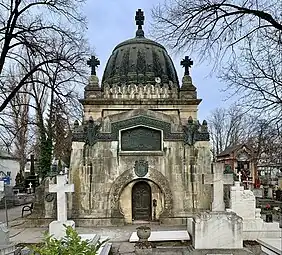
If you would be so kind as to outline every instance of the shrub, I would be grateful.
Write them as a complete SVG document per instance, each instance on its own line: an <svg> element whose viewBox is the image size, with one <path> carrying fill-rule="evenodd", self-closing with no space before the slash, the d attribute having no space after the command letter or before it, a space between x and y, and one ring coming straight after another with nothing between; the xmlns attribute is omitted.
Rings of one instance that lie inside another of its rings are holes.
<svg viewBox="0 0 282 255"><path fill-rule="evenodd" d="M96 245L91 244L91 240L82 241L76 230L70 226L66 226L66 237L59 239L52 238L47 232L44 236L44 244L41 246L35 246L31 247L32 253L34 255L97 255L98 250L104 242L100 242Z"/></svg>

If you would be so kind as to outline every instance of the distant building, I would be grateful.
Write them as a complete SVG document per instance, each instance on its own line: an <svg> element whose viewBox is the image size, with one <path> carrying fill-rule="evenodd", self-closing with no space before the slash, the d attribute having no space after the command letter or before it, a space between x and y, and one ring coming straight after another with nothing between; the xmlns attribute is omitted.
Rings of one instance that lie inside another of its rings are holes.
<svg viewBox="0 0 282 255"><path fill-rule="evenodd" d="M19 163L18 159L13 156L7 152L3 150L0 150L0 179L6 178L4 177L6 176L10 176L10 181L9 185L14 186L15 184L15 180L16 176L20 169Z"/></svg>
<svg viewBox="0 0 282 255"><path fill-rule="evenodd" d="M257 169L258 173L258 175L263 182L264 183L273 185L278 183L278 177L280 177L282 173L282 159L278 156L271 157L265 153L262 153L262 154L259 160L258 161Z"/></svg>
<svg viewBox="0 0 282 255"><path fill-rule="evenodd" d="M238 144L240 145L231 146L227 148L218 155L217 156L217 161L219 162L223 162L225 165L225 170L227 171L231 171L237 175L241 172L241 176L242 182L246 184L248 187L248 183L255 184L255 180L257 179L257 173L255 161L252 150L246 145L244 144Z"/></svg>

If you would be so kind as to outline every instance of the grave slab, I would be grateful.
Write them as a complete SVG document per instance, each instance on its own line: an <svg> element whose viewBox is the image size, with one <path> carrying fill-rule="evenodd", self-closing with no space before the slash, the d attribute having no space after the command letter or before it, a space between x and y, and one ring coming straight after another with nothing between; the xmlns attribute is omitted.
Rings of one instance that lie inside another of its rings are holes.
<svg viewBox="0 0 282 255"><path fill-rule="evenodd" d="M189 234L186 230L182 230L180 231L153 231L152 230L151 235L148 240L149 241L186 241L190 240L190 238ZM129 239L129 242L137 242L139 239L136 232L133 232Z"/></svg>
<svg viewBox="0 0 282 255"><path fill-rule="evenodd" d="M282 245L281 238L262 238L257 240L261 245L262 251L266 253L267 254L276 255L281 255L282 253Z"/></svg>

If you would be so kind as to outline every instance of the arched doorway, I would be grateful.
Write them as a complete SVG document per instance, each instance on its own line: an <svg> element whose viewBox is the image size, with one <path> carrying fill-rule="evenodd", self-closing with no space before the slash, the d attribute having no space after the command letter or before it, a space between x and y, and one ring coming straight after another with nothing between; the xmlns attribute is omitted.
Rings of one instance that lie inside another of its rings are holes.
<svg viewBox="0 0 282 255"><path fill-rule="evenodd" d="M132 189L132 216L133 220L151 220L151 193L151 189L150 185L146 182L144 181L140 181L135 184Z"/></svg>

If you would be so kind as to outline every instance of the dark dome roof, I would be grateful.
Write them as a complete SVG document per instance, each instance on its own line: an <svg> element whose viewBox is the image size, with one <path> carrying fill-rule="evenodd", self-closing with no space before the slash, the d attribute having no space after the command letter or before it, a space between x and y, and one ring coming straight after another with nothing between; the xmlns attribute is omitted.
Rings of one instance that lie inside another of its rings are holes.
<svg viewBox="0 0 282 255"><path fill-rule="evenodd" d="M102 80L103 85L107 84L111 85L115 84L119 85L126 84L145 84L149 83L154 84L156 83L156 78L161 78L158 80L161 86L165 83L171 84L172 81L177 87L179 84L177 74L173 63L165 48L161 44L146 38L142 34L140 35L137 30L137 35L135 38L127 40L117 45L114 49L107 63Z"/></svg>

